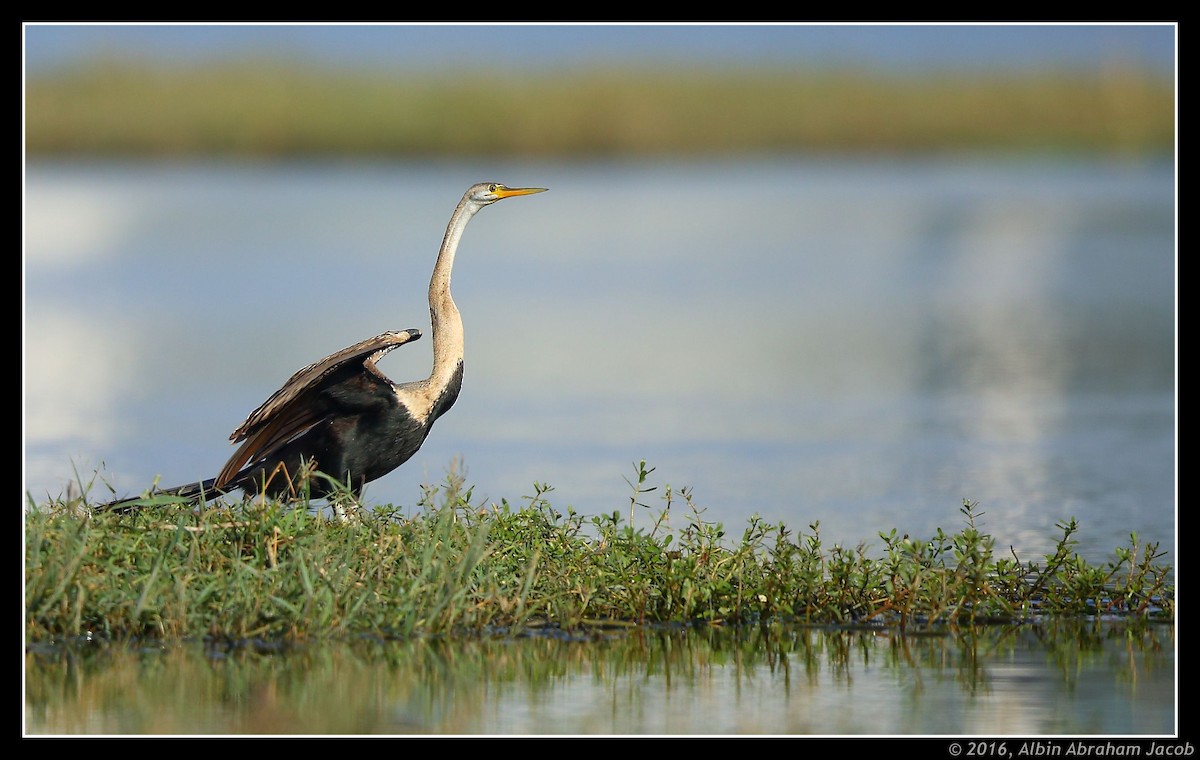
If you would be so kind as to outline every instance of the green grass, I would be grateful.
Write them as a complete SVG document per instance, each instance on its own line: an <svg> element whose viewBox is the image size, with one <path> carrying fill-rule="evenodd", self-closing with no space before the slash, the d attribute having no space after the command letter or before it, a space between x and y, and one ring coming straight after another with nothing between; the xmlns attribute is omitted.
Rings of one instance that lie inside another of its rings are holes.
<svg viewBox="0 0 1200 760"><path fill-rule="evenodd" d="M392 638L429 634L519 633L534 628L582 629L660 624L707 625L799 624L888 626L908 630L1072 616L1111 616L1174 622L1173 577L1156 544L1142 545L1135 534L1103 567L1090 565L1073 552L1076 522L1062 523L1056 553L1030 561L996 551L996 539L977 528L979 506L963 503L960 530L918 540L882 532L883 554L869 557L864 547L826 546L815 522L805 534L753 518L738 537L703 519L686 490L665 494L667 505L650 524L643 524L647 477L654 469L638 464L627 519L620 512L590 517L553 508L550 487L537 483L526 505L479 505L453 468L442 485L429 489L412 515L392 506L350 510L353 519L339 520L305 504L217 502L203 508L156 496L131 515L91 512L82 500L31 504L25 519L26 641L41 642L84 636L118 640L141 637L299 640L364 634Z"/></svg>
<svg viewBox="0 0 1200 760"><path fill-rule="evenodd" d="M209 155L278 158L320 156L403 157L426 156L511 156L567 158L650 155L683 156L807 151L899 153L975 150L984 151L1099 152L1127 155L1170 154L1175 140L1174 82L1167 76L1132 67L1113 66L1097 70L950 72L934 75L894 75L851 69L722 68L694 69L583 68L521 74L322 68L273 60L244 60L218 64L153 68L115 61L100 61L29 77L25 88L25 136L28 155L79 155L158 157Z"/></svg>

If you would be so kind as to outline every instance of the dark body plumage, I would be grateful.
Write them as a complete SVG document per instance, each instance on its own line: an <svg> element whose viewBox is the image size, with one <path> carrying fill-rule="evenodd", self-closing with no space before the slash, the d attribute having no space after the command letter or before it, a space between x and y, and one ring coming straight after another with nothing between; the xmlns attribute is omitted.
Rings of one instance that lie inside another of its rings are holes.
<svg viewBox="0 0 1200 760"><path fill-rule="evenodd" d="M155 493L208 500L235 490L285 499L298 496L325 497L343 487L358 495L366 484L389 473L414 456L426 439L434 422L456 402L463 379L463 331L461 318L450 294L450 278L457 245L469 219L481 208L504 198L541 192L544 188L509 188L497 183L480 183L470 187L452 214L430 282L429 301L433 333L434 368L427 379L400 384L394 383L377 368L377 361L393 349L422 337L418 329L386 332L337 352L296 372L231 434L230 440L241 445L216 477L172 488L158 489ZM143 497L132 497L103 504L96 508L126 511L136 508Z"/></svg>
<svg viewBox="0 0 1200 760"><path fill-rule="evenodd" d="M231 440L242 444L214 481L213 486L224 491L236 487L248 492L262 492L279 497L294 495L295 476L313 467L358 491L368 482L387 474L414 455L427 437L434 421L453 405L461 386L462 365L459 361L449 383L426 413L408 409L401 391L376 367L376 361L390 350L420 337L418 330L382 334L344 350L299 371L232 434ZM333 486L327 479L310 481L311 495L326 496Z"/></svg>

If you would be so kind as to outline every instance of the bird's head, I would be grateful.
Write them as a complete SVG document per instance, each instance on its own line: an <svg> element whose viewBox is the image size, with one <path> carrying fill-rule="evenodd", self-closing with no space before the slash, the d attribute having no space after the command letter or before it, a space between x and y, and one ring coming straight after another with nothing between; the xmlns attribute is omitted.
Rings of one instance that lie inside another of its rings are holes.
<svg viewBox="0 0 1200 760"><path fill-rule="evenodd" d="M487 205L506 198L533 194L545 191L548 188L511 188L497 182L483 182L472 186L467 192L468 198L480 205Z"/></svg>

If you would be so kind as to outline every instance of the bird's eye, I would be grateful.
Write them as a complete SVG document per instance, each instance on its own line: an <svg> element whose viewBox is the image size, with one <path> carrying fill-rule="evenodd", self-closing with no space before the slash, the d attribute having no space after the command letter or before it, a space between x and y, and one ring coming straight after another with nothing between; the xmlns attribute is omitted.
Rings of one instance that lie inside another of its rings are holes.
<svg viewBox="0 0 1200 760"><path fill-rule="evenodd" d="M497 189L497 185L493 183L493 184L489 185L489 191L494 193Z"/></svg>

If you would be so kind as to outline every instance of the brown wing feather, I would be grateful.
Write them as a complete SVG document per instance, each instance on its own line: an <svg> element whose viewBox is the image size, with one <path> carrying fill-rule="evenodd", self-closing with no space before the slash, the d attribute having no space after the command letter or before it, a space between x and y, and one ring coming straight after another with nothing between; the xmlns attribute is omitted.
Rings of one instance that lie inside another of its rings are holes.
<svg viewBox="0 0 1200 760"><path fill-rule="evenodd" d="M247 435L242 443L217 476L214 487L220 489L228 485L231 479L249 462L266 456L293 438L307 431L322 419L309 407L300 403L293 403L291 408L282 408L280 413L270 418ZM297 402L301 397L297 396L292 399Z"/></svg>
<svg viewBox="0 0 1200 760"><path fill-rule="evenodd" d="M307 402L313 394L321 392L323 382L340 369L356 361L362 363L363 370L385 380L375 365L376 361L392 349L422 337L418 329L385 332L341 350L296 372L229 436L232 442L244 441L217 476L215 487L222 488L249 462L262 458L320 421L313 404Z"/></svg>

